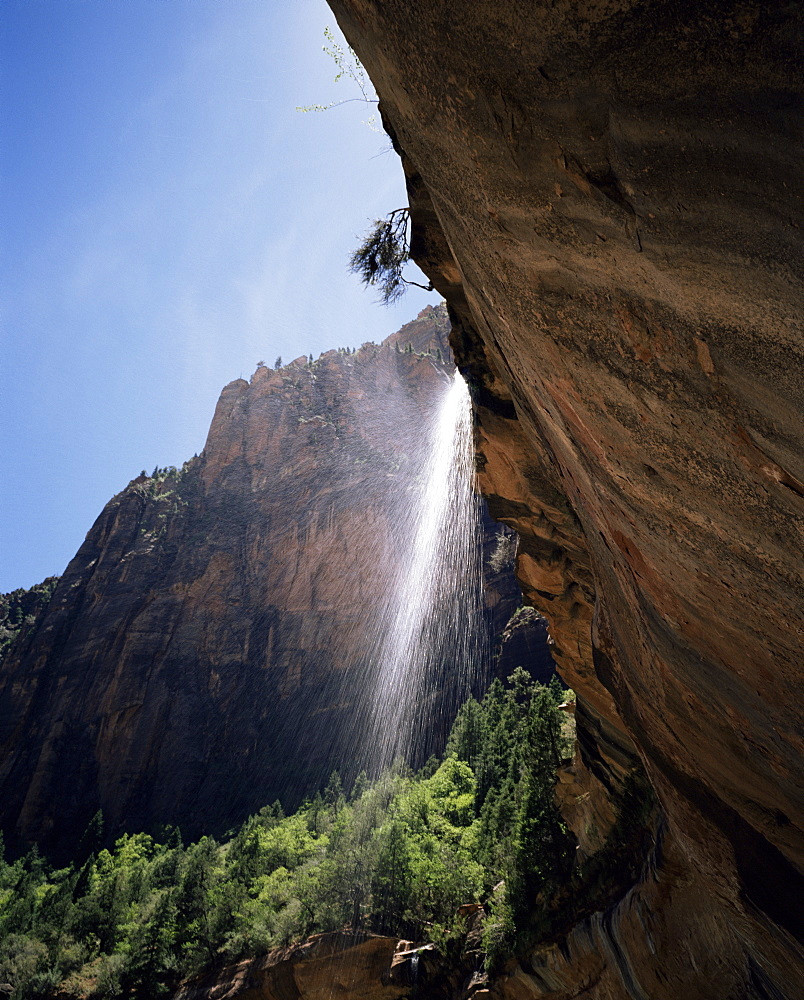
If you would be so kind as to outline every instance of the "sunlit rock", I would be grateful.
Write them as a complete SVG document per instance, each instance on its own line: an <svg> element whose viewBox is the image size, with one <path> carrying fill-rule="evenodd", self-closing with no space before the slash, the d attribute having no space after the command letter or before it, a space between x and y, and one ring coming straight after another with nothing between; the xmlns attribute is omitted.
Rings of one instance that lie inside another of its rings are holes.
<svg viewBox="0 0 804 1000"><path fill-rule="evenodd" d="M409 993L409 984L393 981L389 975L396 946L396 939L358 932L337 932L318 935L300 944L273 952L262 958L243 962L188 982L175 995L174 1000L303 1000L400 1000Z"/></svg>

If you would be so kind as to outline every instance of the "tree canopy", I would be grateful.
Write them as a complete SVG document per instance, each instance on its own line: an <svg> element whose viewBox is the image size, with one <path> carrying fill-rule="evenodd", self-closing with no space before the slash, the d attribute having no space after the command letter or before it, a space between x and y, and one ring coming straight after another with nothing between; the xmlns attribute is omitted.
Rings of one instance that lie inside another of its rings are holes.
<svg viewBox="0 0 804 1000"><path fill-rule="evenodd" d="M159 842L146 833L128 834L104 848L101 816L94 818L75 864L55 871L34 851L16 862L0 861L0 980L14 986L13 1000L53 996L83 998L152 998L168 994L182 978L284 945L318 931L358 927L442 945L461 930L455 911L464 903L483 902L487 909L483 943L490 965L509 952L535 898L570 876L574 846L552 802L556 768L566 749L558 703L564 692L540 686L520 669L504 685L497 680L482 701L468 700L457 715L444 755L413 775L400 763L371 783L362 774L347 795L338 773L291 817L275 802L250 818L223 844L208 836L184 847L178 830L169 831Z"/></svg>

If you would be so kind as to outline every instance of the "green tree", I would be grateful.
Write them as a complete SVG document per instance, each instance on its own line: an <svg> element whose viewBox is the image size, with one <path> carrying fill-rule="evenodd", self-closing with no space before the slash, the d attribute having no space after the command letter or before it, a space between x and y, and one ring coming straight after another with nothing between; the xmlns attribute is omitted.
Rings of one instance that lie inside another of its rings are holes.
<svg viewBox="0 0 804 1000"><path fill-rule="evenodd" d="M410 834L405 825L397 819L392 821L378 832L376 847L376 860L371 879L371 888L373 904L373 920L376 930L382 933L399 933L404 927L404 916L409 909L412 879Z"/></svg>
<svg viewBox="0 0 804 1000"><path fill-rule="evenodd" d="M200 841L188 848L184 868L176 897L177 930L176 941L182 957L181 967L183 972L190 973L198 971L206 965L214 967L216 963L216 949L212 934L212 893L219 876L217 850L217 843L211 838L203 837Z"/></svg>
<svg viewBox="0 0 804 1000"><path fill-rule="evenodd" d="M313 834L323 833L324 819L326 808L325 801L318 790L310 804L307 812L308 820L308 827Z"/></svg>
<svg viewBox="0 0 804 1000"><path fill-rule="evenodd" d="M484 724L485 714L479 703L471 696L460 708L453 724L447 744L446 755L453 755L465 762L475 771L477 767L479 759L483 746L485 734Z"/></svg>
<svg viewBox="0 0 804 1000"><path fill-rule="evenodd" d="M501 787L507 776L511 774L515 760L516 738L516 722L512 699L499 680L495 679L482 702L483 716L482 725L483 735L481 748L476 758L476 809L480 811L490 790Z"/></svg>
<svg viewBox="0 0 804 1000"><path fill-rule="evenodd" d="M517 669L505 685L495 681L481 702L470 700L458 711L444 759L432 758L415 776L401 761L372 784L359 775L347 801L338 772L333 773L324 791L287 818L277 802L258 811L224 845L206 837L184 849L178 829L164 829L162 845L146 834L124 835L111 850L99 849L100 821L78 855L90 854L82 864L55 871L34 851L11 864L4 859L0 840L0 975L15 984L14 1000L60 995L86 995L91 987L94 998L149 1000L170 991L181 977L281 945L313 932L349 925L418 938L427 936L448 953L460 938L456 907L486 898L488 917L483 935L490 968L512 950L517 932L550 902L572 871L574 846L554 803L556 768L569 751L561 729L567 719L557 707L566 694L562 686L545 688Z"/></svg>
<svg viewBox="0 0 804 1000"><path fill-rule="evenodd" d="M353 782L351 793L351 801L353 802L358 801L367 789L369 787L367 775L365 770L361 770Z"/></svg>
<svg viewBox="0 0 804 1000"><path fill-rule="evenodd" d="M135 996L150 997L160 997L173 992L168 985L176 973L178 962L176 951L176 931L175 924L177 914L173 891L164 889L150 895L144 905L133 910L131 918L121 929L120 955L126 955L126 962L120 976L121 989L135 992Z"/></svg>
<svg viewBox="0 0 804 1000"><path fill-rule="evenodd" d="M49 958L48 950L45 944L33 936L13 933L0 938L0 980L13 986L13 991L10 995L10 1000L29 1000L38 993L35 984L36 978L47 969Z"/></svg>
<svg viewBox="0 0 804 1000"><path fill-rule="evenodd" d="M338 771L334 770L331 775L324 794L324 798L327 804L331 809L336 818L339 811L345 800L341 779Z"/></svg>

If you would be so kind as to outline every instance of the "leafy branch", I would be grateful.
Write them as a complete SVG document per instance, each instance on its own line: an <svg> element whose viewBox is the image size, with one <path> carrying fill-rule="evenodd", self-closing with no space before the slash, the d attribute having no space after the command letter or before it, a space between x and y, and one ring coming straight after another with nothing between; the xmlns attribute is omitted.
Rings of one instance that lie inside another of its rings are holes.
<svg viewBox="0 0 804 1000"><path fill-rule="evenodd" d="M332 102L327 105L316 104L296 107L297 112L320 112L352 102L361 102L375 105L379 103L377 97L361 63L353 49L349 46L344 50L343 46L338 43L330 27L325 27L324 34L329 44L323 46L323 51L333 59L337 67L338 71L334 79L336 83L344 77L350 78L360 91L361 96ZM376 115L372 115L366 123L375 131L379 131L376 125Z"/></svg>

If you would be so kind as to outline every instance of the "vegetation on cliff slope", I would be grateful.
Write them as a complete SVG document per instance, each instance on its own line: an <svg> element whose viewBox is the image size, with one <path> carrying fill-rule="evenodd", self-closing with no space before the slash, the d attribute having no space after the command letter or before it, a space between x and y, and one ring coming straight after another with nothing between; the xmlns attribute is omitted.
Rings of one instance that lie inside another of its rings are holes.
<svg viewBox="0 0 804 1000"><path fill-rule="evenodd" d="M41 997L154 997L168 993L181 978L302 938L313 932L350 925L415 939L429 938L448 951L464 930L455 910L466 902L487 903L483 945L490 962L509 951L536 898L547 898L572 869L573 845L552 802L556 768L565 752L559 686L546 689L517 668L505 686L496 680L483 700L465 702L456 720L445 755L414 775L399 766L370 784L361 776L347 796L336 773L325 790L289 817L276 805L261 809L224 844L207 837L185 847L177 830L168 831L161 844L146 834L124 835L110 850L103 848L100 821L86 832L83 855L67 868L54 870L34 851L17 863L0 863L0 980L14 986L13 999Z"/></svg>
<svg viewBox="0 0 804 1000"><path fill-rule="evenodd" d="M5 594L0 594L0 660L24 626L34 624L38 616L47 606L59 580L59 576L52 576L28 589L20 588Z"/></svg>

